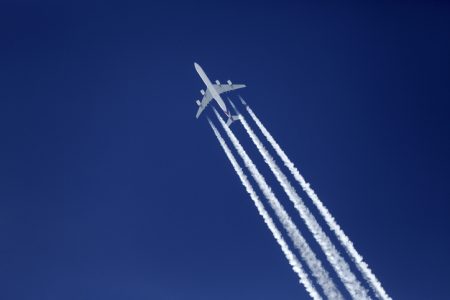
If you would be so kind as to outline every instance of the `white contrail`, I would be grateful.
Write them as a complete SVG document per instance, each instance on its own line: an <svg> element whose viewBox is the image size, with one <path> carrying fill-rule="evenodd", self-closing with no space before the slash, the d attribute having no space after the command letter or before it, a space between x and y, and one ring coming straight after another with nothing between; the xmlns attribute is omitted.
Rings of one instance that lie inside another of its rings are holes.
<svg viewBox="0 0 450 300"><path fill-rule="evenodd" d="M370 299L365 288L361 284L353 273L345 260L340 254L315 218L311 213L293 187L285 175L280 169L277 164L246 121L243 115L240 115L240 121L253 142L256 146L278 181L279 182L297 210L325 254L328 260L349 292L353 299ZM230 102L236 111L234 104L230 101Z"/></svg>
<svg viewBox="0 0 450 300"><path fill-rule="evenodd" d="M288 157L265 127L251 109L241 98L248 112L261 131L294 177L299 183L303 189L311 199L314 204L317 208L331 230L334 231L341 244L355 263L358 269L369 284L373 290L375 294L379 299L388 300L392 299L385 291L380 282L372 272L367 263L365 263L362 256L357 251L348 237L337 223L329 211L321 201L314 191L306 181L294 164Z"/></svg>
<svg viewBox="0 0 450 300"><path fill-rule="evenodd" d="M316 280L323 290L328 299L343 299L343 297L330 277L327 271L323 268L322 264L305 240L298 229L285 210L274 194L262 175L258 170L253 162L247 154L236 137L224 122L215 109L214 110L215 114L226 132L236 150L253 177L283 226L292 240L294 245L299 251L302 258L308 266Z"/></svg>
<svg viewBox="0 0 450 300"><path fill-rule="evenodd" d="M250 197L253 201L258 211L274 237L292 268L299 278L300 283L303 284L310 296L316 300L321 300L322 298L311 282L307 274L304 270L300 262L295 255L289 248L281 233L276 226L273 220L268 213L259 198L248 179L239 165L236 159L213 123L208 118L208 121L214 133L237 174Z"/></svg>

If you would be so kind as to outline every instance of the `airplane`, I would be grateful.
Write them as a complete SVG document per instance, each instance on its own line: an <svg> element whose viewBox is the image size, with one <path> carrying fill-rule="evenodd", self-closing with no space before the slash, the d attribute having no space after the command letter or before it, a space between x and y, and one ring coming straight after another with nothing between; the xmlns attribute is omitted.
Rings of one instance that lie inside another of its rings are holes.
<svg viewBox="0 0 450 300"><path fill-rule="evenodd" d="M246 85L242 84L233 84L229 79L226 84L222 84L217 80L214 82L217 84L213 84L209 79L199 64L195 63L194 62L194 66L197 72L207 87L206 92L203 89L200 91L203 96L202 101L196 99L196 103L199 107L196 116L197 119L213 98L217 102L219 106L228 117L227 126L228 126L234 121L239 119L239 115L232 115L230 111L227 108L220 94L246 87Z"/></svg>

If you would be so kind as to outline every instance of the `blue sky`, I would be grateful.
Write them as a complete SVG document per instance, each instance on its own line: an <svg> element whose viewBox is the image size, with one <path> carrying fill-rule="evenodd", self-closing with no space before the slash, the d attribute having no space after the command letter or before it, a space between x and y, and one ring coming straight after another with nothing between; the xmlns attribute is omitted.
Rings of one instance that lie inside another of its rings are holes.
<svg viewBox="0 0 450 300"><path fill-rule="evenodd" d="M389 293L394 299L444 299L449 293L449 220L450 122L448 115L450 107L450 5L444 1L347 2L343 3L282 1L218 2L94 1L70 3L4 0L0 8L0 94L0 299L309 299L238 180L204 118L196 121L194 117L202 83L192 64L199 62L211 78L246 83L248 88L241 93L298 167L348 234ZM267 179L276 182L239 124L233 128ZM303 232L306 227L285 201ZM274 191L282 198L282 190L274 185Z"/></svg>

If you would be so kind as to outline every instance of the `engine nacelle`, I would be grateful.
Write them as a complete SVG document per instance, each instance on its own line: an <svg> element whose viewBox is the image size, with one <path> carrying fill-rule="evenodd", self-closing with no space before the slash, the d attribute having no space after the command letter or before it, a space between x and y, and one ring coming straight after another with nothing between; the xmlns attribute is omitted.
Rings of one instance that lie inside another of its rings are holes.
<svg viewBox="0 0 450 300"><path fill-rule="evenodd" d="M201 102L198 100L196 100L196 104L199 106L201 106Z"/></svg>
<svg viewBox="0 0 450 300"><path fill-rule="evenodd" d="M230 80L229 80L227 81L228 85L230 85L231 87L232 83Z"/></svg>
<svg viewBox="0 0 450 300"><path fill-rule="evenodd" d="M218 80L217 80L214 82L218 85L220 85L220 81Z"/></svg>
<svg viewBox="0 0 450 300"><path fill-rule="evenodd" d="M203 95L205 95L205 91L202 89L201 88L200 93Z"/></svg>

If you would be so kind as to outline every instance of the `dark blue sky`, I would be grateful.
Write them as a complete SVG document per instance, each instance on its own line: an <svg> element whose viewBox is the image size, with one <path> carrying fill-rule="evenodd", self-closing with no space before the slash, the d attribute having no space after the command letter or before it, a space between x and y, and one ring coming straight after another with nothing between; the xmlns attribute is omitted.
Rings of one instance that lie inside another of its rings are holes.
<svg viewBox="0 0 450 300"><path fill-rule="evenodd" d="M283 1L264 2L130 1L46 2L5 0L0 7L0 299L308 299L240 183L204 119L195 120L195 101L203 84L193 68L193 61L200 63L211 78L245 83L249 86L242 94L307 178L359 250L394 299L445 299L449 295L450 211L449 175L450 169L450 5L444 1L350 2L342 3ZM234 129L269 180L275 182L238 123ZM307 230L292 210L303 232ZM281 198L281 189L273 188Z"/></svg>

